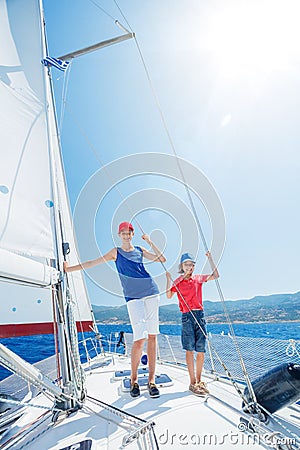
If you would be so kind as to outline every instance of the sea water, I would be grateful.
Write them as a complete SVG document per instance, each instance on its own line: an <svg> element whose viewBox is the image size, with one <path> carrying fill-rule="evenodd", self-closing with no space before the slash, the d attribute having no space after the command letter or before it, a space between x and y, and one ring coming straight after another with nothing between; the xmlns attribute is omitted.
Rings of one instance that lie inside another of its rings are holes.
<svg viewBox="0 0 300 450"><path fill-rule="evenodd" d="M54 353L54 340L53 335L39 335L37 336L29 336L13 338L0 339L0 342L29 362L33 363L53 355ZM248 323L232 324L234 332L237 336L268 338L287 340L292 339L300 341L300 322L268 323ZM131 326L123 324L98 324L98 330L106 341L113 335L113 339L117 340L119 331L132 332ZM231 332L228 324L207 324L207 331L213 334L227 334ZM180 335L181 329L181 325L170 325L164 324L160 326L160 333L170 335ZM10 372L0 366L0 380L10 375ZM83 340L82 335L79 334L79 340ZM85 335L93 336L92 332ZM115 345L112 350L115 350Z"/></svg>

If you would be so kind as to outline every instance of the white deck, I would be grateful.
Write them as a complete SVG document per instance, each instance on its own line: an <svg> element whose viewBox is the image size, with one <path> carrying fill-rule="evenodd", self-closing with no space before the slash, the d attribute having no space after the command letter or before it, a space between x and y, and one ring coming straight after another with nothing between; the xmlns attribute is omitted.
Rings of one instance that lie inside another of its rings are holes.
<svg viewBox="0 0 300 450"><path fill-rule="evenodd" d="M233 408L241 409L241 400L233 387L229 384L207 379L208 386L211 394L207 399L195 396L188 391L188 375L186 369L174 366L158 364L156 373L167 373L173 380L173 385L160 388L161 396L155 399L150 398L147 390L142 390L139 398L131 398L129 394L121 390L121 380L114 380L114 371L129 369L129 358L121 356L116 356L113 364L103 368L95 369L91 373L87 373L87 388L88 398L83 409L78 411L67 418L58 421L47 433L43 433L39 438L32 440L29 446L25 447L34 450L59 450L74 445L73 450L80 448L76 444L85 440L92 440L91 449L109 449L116 450L122 447L123 437L136 429L136 425L116 414L91 401L89 397L98 399L142 419L155 422L155 434L160 449L198 448L205 448L244 449L248 444L254 449L265 447L262 441L256 434L254 437L239 431L240 413ZM145 448L135 441L128 445L128 448ZM43 410L30 409L31 414L38 415L42 414ZM295 415L294 422L299 424L299 413L294 411ZM39 396L40 404L45 405L46 401L44 396ZM144 444L148 442L146 434ZM227 402L231 407L225 406Z"/></svg>

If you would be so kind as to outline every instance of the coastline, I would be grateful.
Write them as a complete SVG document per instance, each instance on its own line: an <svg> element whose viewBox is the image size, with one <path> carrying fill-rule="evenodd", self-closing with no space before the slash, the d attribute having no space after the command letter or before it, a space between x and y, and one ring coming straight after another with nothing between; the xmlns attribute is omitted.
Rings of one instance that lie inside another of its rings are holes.
<svg viewBox="0 0 300 450"><path fill-rule="evenodd" d="M300 318L297 320L285 320L257 321L233 321L229 323L232 324L241 324L245 325L254 324L272 324L295 323L299 323L300 325ZM130 322L126 321L117 321L119 320L114 321L110 320L104 321L97 321L96 319L96 324L99 325L126 325L130 326ZM205 318L208 325L228 325L228 322L223 322L225 321L220 322L216 321L210 321L207 317ZM162 325L181 325L181 321L175 322L177 321L167 321L161 322L160 320L159 324Z"/></svg>

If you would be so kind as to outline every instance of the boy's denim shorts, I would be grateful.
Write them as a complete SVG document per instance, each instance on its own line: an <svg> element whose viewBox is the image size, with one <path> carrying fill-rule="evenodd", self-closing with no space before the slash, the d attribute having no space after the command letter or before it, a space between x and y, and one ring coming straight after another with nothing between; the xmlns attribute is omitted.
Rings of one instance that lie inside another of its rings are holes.
<svg viewBox="0 0 300 450"><path fill-rule="evenodd" d="M206 322L204 318L204 314L203 310L193 310L191 314L191 312L182 313L182 327L181 338L183 349L188 351L205 352L205 348L206 336L207 333L206 328Z"/></svg>

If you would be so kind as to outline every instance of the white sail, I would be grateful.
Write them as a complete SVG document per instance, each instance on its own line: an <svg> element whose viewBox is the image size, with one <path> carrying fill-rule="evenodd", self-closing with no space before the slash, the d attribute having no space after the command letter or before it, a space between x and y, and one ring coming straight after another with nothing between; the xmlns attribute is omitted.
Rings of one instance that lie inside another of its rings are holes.
<svg viewBox="0 0 300 450"><path fill-rule="evenodd" d="M24 255L54 258L55 254L54 248L52 211L53 205L51 182L49 175L50 165L45 100L45 88L43 78L43 68L41 64L42 52L42 39L41 28L38 18L38 3L33 1L26 2L26 6L20 8L15 1L8 1L0 0L1 19L0 78L0 96L1 100L0 117L1 154L0 177L0 244L2 248Z"/></svg>
<svg viewBox="0 0 300 450"><path fill-rule="evenodd" d="M25 257L16 254L0 248L0 278L12 279L15 274L17 274L18 280L34 284L38 284L42 286L46 286L58 281L57 272L55 269L49 266Z"/></svg>
<svg viewBox="0 0 300 450"><path fill-rule="evenodd" d="M38 0L27 0L26 5L14 0L0 0L0 27L1 31L0 62L0 150L1 154L0 177L0 281L1 299L5 299L1 307L0 324L0 336L11 335L7 330L14 330L12 335L27 334L34 334L38 328L42 332L51 332L53 319L51 285L55 272L51 266L57 266L56 259L62 260L62 240L69 242L74 262L76 262L76 252L69 207L57 133L50 81L46 69L40 61L47 55ZM77 273L69 277L72 298L77 302L76 312L79 329L89 329L92 324L92 315L82 274ZM6 281L16 281L45 287L41 296L37 287L27 286L15 286ZM62 233L58 232L58 220L62 225Z"/></svg>
<svg viewBox="0 0 300 450"><path fill-rule="evenodd" d="M36 288L4 282L0 282L1 302L0 327L0 337L3 338L15 336L33 335L42 334L53 333L52 306L52 296L51 289L47 288Z"/></svg>

